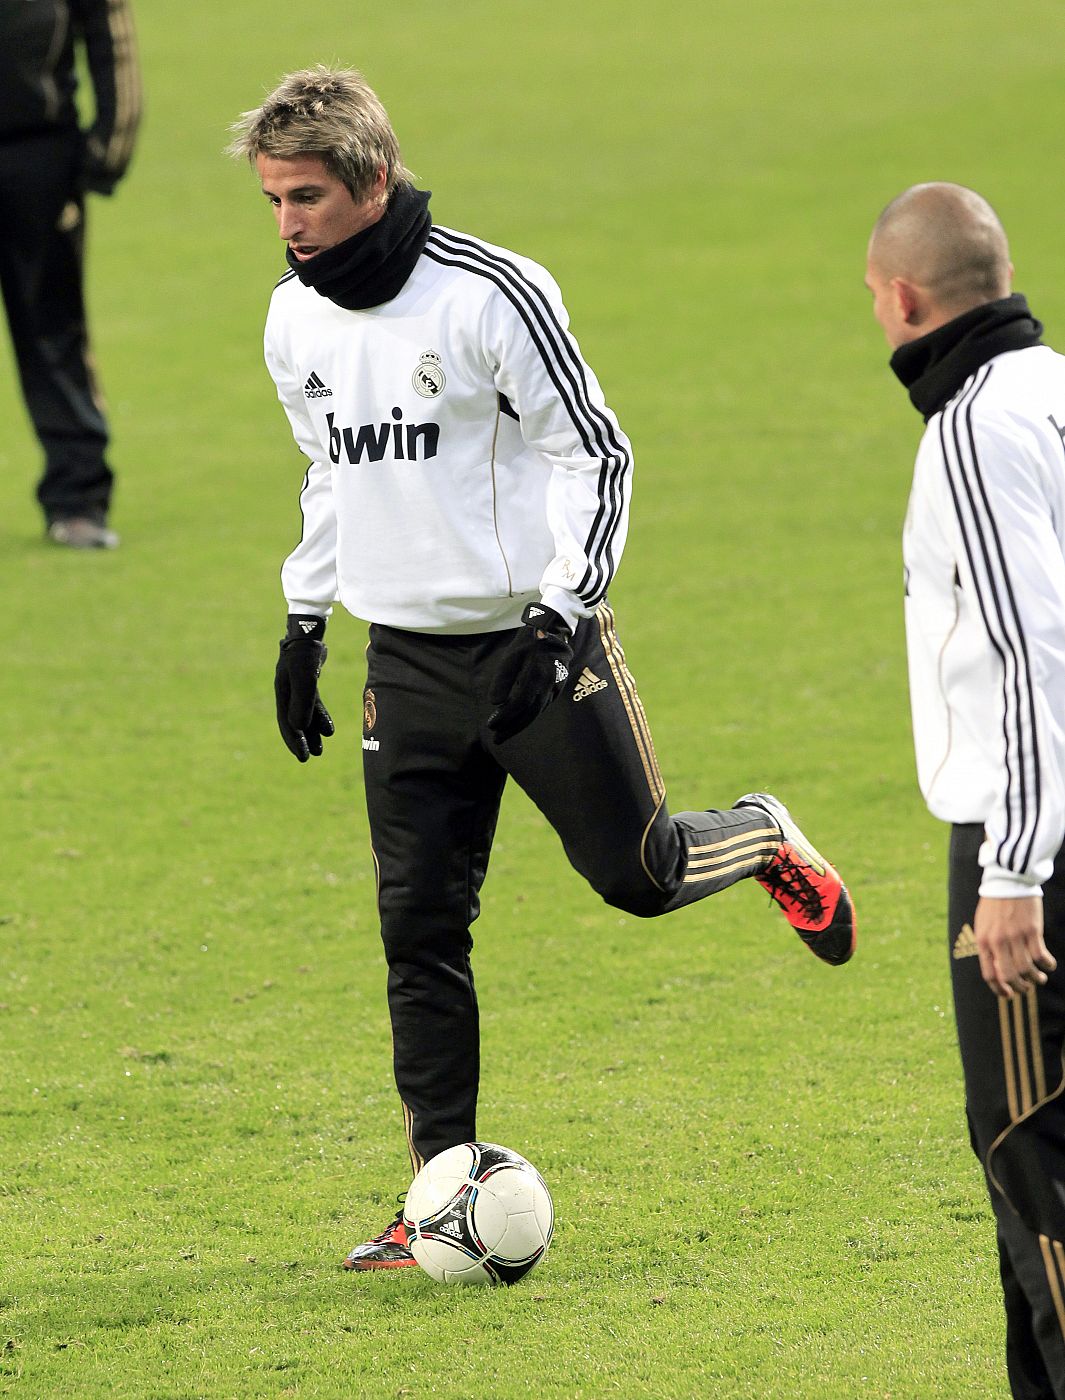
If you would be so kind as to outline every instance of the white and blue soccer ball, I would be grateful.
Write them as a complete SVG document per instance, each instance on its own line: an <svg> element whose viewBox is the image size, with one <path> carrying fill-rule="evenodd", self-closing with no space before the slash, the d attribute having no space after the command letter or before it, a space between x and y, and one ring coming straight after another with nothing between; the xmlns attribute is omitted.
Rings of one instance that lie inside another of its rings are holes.
<svg viewBox="0 0 1065 1400"><path fill-rule="evenodd" d="M469 1142L446 1150L425 1163L407 1192L403 1213L409 1247L418 1264L434 1279L441 1283L511 1285L523 1277L544 1257L552 1237L554 1221L553 1200L541 1175L527 1159L507 1148L489 1143Z"/></svg>

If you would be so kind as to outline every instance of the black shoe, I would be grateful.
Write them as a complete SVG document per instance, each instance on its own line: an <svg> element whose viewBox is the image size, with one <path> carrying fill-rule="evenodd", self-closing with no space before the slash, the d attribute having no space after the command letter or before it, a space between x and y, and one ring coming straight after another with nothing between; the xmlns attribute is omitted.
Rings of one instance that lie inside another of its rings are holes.
<svg viewBox="0 0 1065 1400"><path fill-rule="evenodd" d="M817 956L831 965L842 965L852 957L856 944L856 922L851 899L837 872L812 845L796 825L787 808L775 798L766 793L751 793L734 802L734 808L756 807L764 811L781 830L782 843L766 868L754 878L767 890L806 945Z"/></svg>
<svg viewBox="0 0 1065 1400"><path fill-rule="evenodd" d="M343 1261L343 1267L349 1270L391 1269L418 1265L407 1246L408 1238L401 1211L395 1218L381 1234L366 1242L355 1247Z"/></svg>

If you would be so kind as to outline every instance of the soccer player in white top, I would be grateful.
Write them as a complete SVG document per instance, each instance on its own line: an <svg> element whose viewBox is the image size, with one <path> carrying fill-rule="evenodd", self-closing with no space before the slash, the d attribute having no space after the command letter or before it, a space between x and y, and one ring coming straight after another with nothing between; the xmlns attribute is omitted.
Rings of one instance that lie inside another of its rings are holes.
<svg viewBox="0 0 1065 1400"><path fill-rule="evenodd" d="M327 618L336 601L369 623L362 754L392 1020L394 1063L412 1165L475 1136L479 1029L469 951L503 786L513 776L552 823L572 863L608 902L646 918L683 906L749 876L764 884L813 953L832 965L850 958L855 938L852 904L837 874L801 835L783 805L767 794L748 794L729 809L670 814L647 722L617 635L607 593L625 545L632 475L632 449L575 342L557 285L543 268L522 256L431 222L427 193L415 190L384 109L358 72L320 67L294 73L237 125L233 151L253 161L286 248L289 268L273 292L264 339L267 364L307 467L300 496L303 536L281 571L289 619L275 678L280 733L297 760L318 756L334 728L317 692ZM352 1250L344 1264L353 1269L403 1267L413 1263L400 1216L379 1235Z"/></svg>
<svg viewBox="0 0 1065 1400"><path fill-rule="evenodd" d="M926 423L917 458L904 534L905 606L913 723L919 783L932 814L950 823L949 928L953 988L971 1142L983 1167L996 1217L1007 1327L1007 1370L1017 1400L1064 1400L1065 1387L1065 1114L1062 1107L1065 1000L1060 962L1065 944L1065 452L1065 358L1047 346L1023 296L1010 292L1013 271L1004 230L987 200L963 186L935 183L911 187L886 207L871 236L866 281L893 354L891 364Z"/></svg>

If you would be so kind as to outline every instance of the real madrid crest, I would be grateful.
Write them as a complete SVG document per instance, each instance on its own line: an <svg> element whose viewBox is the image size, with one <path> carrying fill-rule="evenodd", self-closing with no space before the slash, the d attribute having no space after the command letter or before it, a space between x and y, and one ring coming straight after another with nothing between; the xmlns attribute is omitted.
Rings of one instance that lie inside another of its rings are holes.
<svg viewBox="0 0 1065 1400"><path fill-rule="evenodd" d="M367 688L364 693L364 728L367 733L373 730L377 718L376 699L373 691Z"/></svg>
<svg viewBox="0 0 1065 1400"><path fill-rule="evenodd" d="M446 383L446 378L441 367L441 356L434 351L428 350L421 354L419 362L412 376L413 388L423 397L432 399L441 395Z"/></svg>

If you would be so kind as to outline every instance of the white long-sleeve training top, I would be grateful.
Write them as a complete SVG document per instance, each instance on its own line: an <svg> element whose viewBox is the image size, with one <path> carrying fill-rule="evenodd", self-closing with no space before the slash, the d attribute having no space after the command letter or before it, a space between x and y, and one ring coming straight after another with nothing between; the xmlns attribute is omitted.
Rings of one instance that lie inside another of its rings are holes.
<svg viewBox="0 0 1065 1400"><path fill-rule="evenodd" d="M287 273L274 290L265 331L265 357L298 445L310 462L301 491L302 538L281 569L289 612L328 615L335 600L363 620L426 632L468 633L517 627L526 602L540 598L571 624L595 611L617 567L626 537L631 475L631 448L571 334L558 286L544 269L524 257L436 225L404 286L393 300L366 310L345 310Z"/></svg>
<svg viewBox="0 0 1065 1400"><path fill-rule="evenodd" d="M1065 837L1065 357L1042 345L999 354L980 368L941 411L930 417L918 451L904 534L905 606L912 713L919 783L931 813L948 822L984 824L982 896L1007 897L1039 893Z"/></svg>

